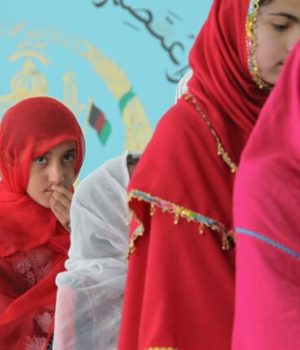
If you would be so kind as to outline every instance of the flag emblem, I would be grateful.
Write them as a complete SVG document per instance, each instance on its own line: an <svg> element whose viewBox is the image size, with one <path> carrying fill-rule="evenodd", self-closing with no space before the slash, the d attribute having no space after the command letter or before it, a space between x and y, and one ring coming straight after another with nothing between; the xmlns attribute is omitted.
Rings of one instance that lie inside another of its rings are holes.
<svg viewBox="0 0 300 350"><path fill-rule="evenodd" d="M97 107L94 103L92 103L88 117L88 121L92 128L94 128L100 141L102 145L105 145L111 133L111 124L106 118L104 112Z"/></svg>

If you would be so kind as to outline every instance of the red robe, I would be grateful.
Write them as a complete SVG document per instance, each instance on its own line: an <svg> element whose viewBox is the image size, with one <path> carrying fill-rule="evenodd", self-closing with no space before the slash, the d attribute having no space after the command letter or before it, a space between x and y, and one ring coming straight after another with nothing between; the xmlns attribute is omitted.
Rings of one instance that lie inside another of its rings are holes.
<svg viewBox="0 0 300 350"><path fill-rule="evenodd" d="M251 42L247 44L245 29L248 17L249 0L215 0L207 21L201 30L190 55L190 64L193 70L193 75L188 85L188 95L178 101L162 118L135 171L129 187L129 205L142 225L139 230L132 232L132 244L118 350L215 350L230 349L233 315L235 266L233 250L224 251L221 246L231 243L232 215L232 191L234 176L229 165L233 168L239 161L240 155L267 95L255 83L248 67L248 54ZM223 158L218 155L217 142L223 146Z"/></svg>

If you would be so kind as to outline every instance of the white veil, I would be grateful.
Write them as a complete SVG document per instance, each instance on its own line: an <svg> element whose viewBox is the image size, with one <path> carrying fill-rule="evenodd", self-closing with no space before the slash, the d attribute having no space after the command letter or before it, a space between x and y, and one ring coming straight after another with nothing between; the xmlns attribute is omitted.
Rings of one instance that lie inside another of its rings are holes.
<svg viewBox="0 0 300 350"><path fill-rule="evenodd" d="M175 102L188 90L187 85L189 81L192 76L192 72L193 73L191 69L189 69L183 76L180 80L176 88L175 97Z"/></svg>
<svg viewBox="0 0 300 350"><path fill-rule="evenodd" d="M126 160L128 155L123 155L106 163L81 183L73 198L71 210L71 247L69 253L69 258L66 262L66 271L59 274L56 281L58 287L54 336L54 350L92 350L96 349L111 350L116 349L119 329L121 307L123 298L127 268L126 254L128 250L128 228L127 189L129 178Z"/></svg>

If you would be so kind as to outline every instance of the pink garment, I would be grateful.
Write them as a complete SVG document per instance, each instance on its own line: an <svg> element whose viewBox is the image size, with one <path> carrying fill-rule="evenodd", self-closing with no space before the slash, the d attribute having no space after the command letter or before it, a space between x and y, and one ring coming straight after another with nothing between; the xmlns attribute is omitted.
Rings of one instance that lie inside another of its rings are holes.
<svg viewBox="0 0 300 350"><path fill-rule="evenodd" d="M266 104L243 153L235 184L234 201L234 217L237 234L237 267L235 319L232 350L300 350L300 230L299 226L300 212L300 41L289 58L269 99Z"/></svg>

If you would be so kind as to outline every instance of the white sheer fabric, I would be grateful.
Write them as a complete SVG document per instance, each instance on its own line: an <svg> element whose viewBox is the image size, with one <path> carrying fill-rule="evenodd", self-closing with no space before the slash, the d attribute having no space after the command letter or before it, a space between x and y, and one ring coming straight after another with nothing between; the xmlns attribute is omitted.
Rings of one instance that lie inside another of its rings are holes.
<svg viewBox="0 0 300 350"><path fill-rule="evenodd" d="M188 88L187 87L188 82L190 79L192 75L192 71L190 68L180 80L176 88L175 97L175 102L186 92Z"/></svg>
<svg viewBox="0 0 300 350"><path fill-rule="evenodd" d="M69 258L66 262L66 271L59 274L56 281L58 287L54 336L54 350L111 350L116 349L119 329L121 307L123 298L127 268L126 254L128 250L128 228L127 187L129 179L126 161L126 154L108 162L98 169L81 183L73 198L71 210L71 247L69 253Z"/></svg>

